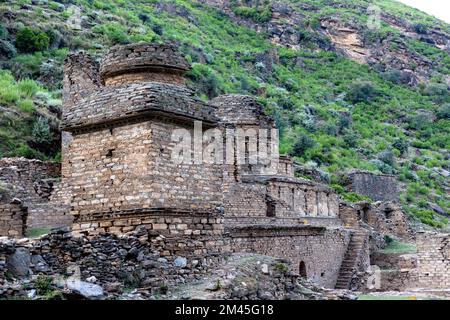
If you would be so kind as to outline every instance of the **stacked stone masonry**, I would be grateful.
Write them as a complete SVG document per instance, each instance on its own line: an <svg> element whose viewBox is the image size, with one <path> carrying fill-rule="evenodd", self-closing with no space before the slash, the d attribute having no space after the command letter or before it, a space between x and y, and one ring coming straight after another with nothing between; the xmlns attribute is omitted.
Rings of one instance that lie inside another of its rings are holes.
<svg viewBox="0 0 450 320"><path fill-rule="evenodd" d="M23 207L21 203L4 203L0 202L0 236L19 237L24 236L26 229L26 225L27 211L25 207Z"/></svg>
<svg viewBox="0 0 450 320"><path fill-rule="evenodd" d="M450 234L440 234L425 232L417 234L416 242L417 246L417 262L418 286L424 288L439 288L446 289L450 288Z"/></svg>
<svg viewBox="0 0 450 320"><path fill-rule="evenodd" d="M306 265L311 278L330 287L334 286L348 242L347 232L334 228L342 226L339 219L339 200L336 194L328 188L294 177L293 161L288 157L278 155L278 137L274 121L264 113L262 107L251 97L239 95L222 95L207 103L196 98L194 92L186 87L182 76L190 67L173 46L148 44L113 47L98 64L82 54L68 56L65 68L63 126L67 139L63 139L62 191L69 198L70 210L74 218L73 232L93 236L105 233L125 234L143 227L150 233L168 240L161 252L163 256L202 254L235 250L251 251L288 258L297 265L301 262ZM232 133L231 153L227 146L231 142L224 138L223 160L214 163L174 162L172 156L177 142L172 139L173 132L180 131L195 139L197 121L201 121L204 130L214 128L227 138ZM322 259L312 259L319 252L323 252ZM309 228L321 230L318 234L309 232ZM246 229L249 233L236 231L237 227ZM266 150L268 156L260 161Z"/></svg>
<svg viewBox="0 0 450 320"><path fill-rule="evenodd" d="M361 171L355 171L348 174L348 183L347 187L349 191L368 196L370 198L375 201L394 201L398 200L398 188L396 180L394 176L386 175L377 175L369 172Z"/></svg>
<svg viewBox="0 0 450 320"><path fill-rule="evenodd" d="M21 158L4 158L0 160L0 200L3 204L2 222L5 226L7 218L11 219L9 225L14 225L13 231L9 231L4 228L0 231L0 235L19 236L24 235L24 230L39 227L54 227L70 225L72 219L67 204L67 198L63 193L59 185L59 178L61 174L61 165L57 163ZM17 226L18 223L23 223L22 227Z"/></svg>

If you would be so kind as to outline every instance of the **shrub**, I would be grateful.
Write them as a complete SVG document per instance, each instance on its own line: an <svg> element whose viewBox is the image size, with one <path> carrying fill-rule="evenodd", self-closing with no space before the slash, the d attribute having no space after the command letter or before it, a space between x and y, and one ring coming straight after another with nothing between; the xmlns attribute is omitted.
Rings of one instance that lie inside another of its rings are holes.
<svg viewBox="0 0 450 320"><path fill-rule="evenodd" d="M357 82L353 82L349 87L349 90L347 96L350 102L354 103L363 102L368 102L374 98L377 94L377 92L374 86L371 82L367 81L355 81Z"/></svg>
<svg viewBox="0 0 450 320"><path fill-rule="evenodd" d="M338 123L339 132L341 132L345 129L349 128L351 126L352 122L351 114L346 112L339 114Z"/></svg>
<svg viewBox="0 0 450 320"><path fill-rule="evenodd" d="M343 137L344 142L347 147L352 148L356 147L358 142L358 136L355 132L351 131L350 131L346 133L345 134Z"/></svg>
<svg viewBox="0 0 450 320"><path fill-rule="evenodd" d="M293 146L292 151L292 152L294 156L299 156L299 157L304 155L305 151L311 148L315 145L315 140L312 139L312 138L305 134L301 134L300 136Z"/></svg>
<svg viewBox="0 0 450 320"><path fill-rule="evenodd" d="M437 114L438 119L450 119L450 103L443 105L438 109Z"/></svg>
<svg viewBox="0 0 450 320"><path fill-rule="evenodd" d="M429 85L424 88L423 93L426 95L430 96L433 100L434 101L439 103L445 101L446 101L449 96L449 92L448 87L446 84L438 83L430 83Z"/></svg>
<svg viewBox="0 0 450 320"><path fill-rule="evenodd" d="M414 29L416 33L421 34L426 34L427 32L427 27L423 24L418 23L414 25Z"/></svg>
<svg viewBox="0 0 450 320"><path fill-rule="evenodd" d="M406 139L402 138L395 139L392 145L395 149L399 150L401 155L405 153L408 149L409 145L409 143Z"/></svg>
<svg viewBox="0 0 450 320"><path fill-rule="evenodd" d="M240 6L241 7L236 7L232 10L236 15L251 19L255 22L259 23L263 23L268 22L272 19L272 14L269 7L268 6L263 8L255 8Z"/></svg>
<svg viewBox="0 0 450 320"><path fill-rule="evenodd" d="M144 13L140 13L139 12L138 17L143 23L146 23L150 21L150 17L146 14Z"/></svg>
<svg viewBox="0 0 450 320"><path fill-rule="evenodd" d="M16 46L18 50L25 53L29 53L46 50L48 48L50 40L48 35L44 32L40 30L36 30L29 27L25 27L20 29L16 36Z"/></svg>
<svg viewBox="0 0 450 320"><path fill-rule="evenodd" d="M275 269L284 274L285 274L289 271L289 267L285 264L281 262L279 262L275 265Z"/></svg>
<svg viewBox="0 0 450 320"><path fill-rule="evenodd" d="M372 164L376 166L379 171L385 174L392 174L394 173L394 169L388 164L380 160L376 159L370 161Z"/></svg>
<svg viewBox="0 0 450 320"><path fill-rule="evenodd" d="M210 68L200 64L194 64L193 69L186 75L196 83L198 87L200 92L206 94L209 99L213 98L220 94L221 90L220 89L220 84L219 80L214 72Z"/></svg>
<svg viewBox="0 0 450 320"><path fill-rule="evenodd" d="M43 117L39 117L34 124L32 131L32 135L35 141L40 144L49 144L51 141L52 137L49 124L47 119Z"/></svg>
<svg viewBox="0 0 450 320"><path fill-rule="evenodd" d="M127 29L123 26L116 23L106 23L108 24L100 25L96 26L92 28L92 31L105 35L112 44L127 44L129 41L127 33Z"/></svg>
<svg viewBox="0 0 450 320"><path fill-rule="evenodd" d="M385 79L392 82L396 84L407 84L409 83L411 79L410 75L406 73L399 70L393 69L392 70L386 71L383 75Z"/></svg>
<svg viewBox="0 0 450 320"><path fill-rule="evenodd" d="M5 40L1 40L0 38L0 57L5 57L9 59L13 57L17 54L17 51L13 44Z"/></svg>
<svg viewBox="0 0 450 320"><path fill-rule="evenodd" d="M386 150L381 152L378 154L378 159L387 164L391 166L393 166L395 162L395 157L392 151L390 150Z"/></svg>
<svg viewBox="0 0 450 320"><path fill-rule="evenodd" d="M408 125L408 129L420 130L425 128L432 123L432 115L429 113L418 113L418 114L410 116L407 119Z"/></svg>

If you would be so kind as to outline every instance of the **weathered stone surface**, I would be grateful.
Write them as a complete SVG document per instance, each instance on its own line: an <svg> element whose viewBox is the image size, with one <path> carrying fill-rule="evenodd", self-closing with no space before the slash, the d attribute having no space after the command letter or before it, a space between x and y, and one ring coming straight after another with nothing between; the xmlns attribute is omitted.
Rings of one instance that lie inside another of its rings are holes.
<svg viewBox="0 0 450 320"><path fill-rule="evenodd" d="M103 297L104 293L102 287L98 285L91 283L83 281L77 280L72 280L70 279L66 281L67 288L74 291L79 294L88 299L98 299L102 297Z"/></svg>
<svg viewBox="0 0 450 320"><path fill-rule="evenodd" d="M373 201L394 201L398 199L398 188L396 179L394 176L384 175L379 175L368 172L362 171L356 171L348 174L348 180L347 189L352 192L353 192L370 197Z"/></svg>
<svg viewBox="0 0 450 320"><path fill-rule="evenodd" d="M31 259L30 253L28 249L24 248L17 248L12 255L8 256L7 260L7 268L10 273L16 276L28 276L30 271Z"/></svg>

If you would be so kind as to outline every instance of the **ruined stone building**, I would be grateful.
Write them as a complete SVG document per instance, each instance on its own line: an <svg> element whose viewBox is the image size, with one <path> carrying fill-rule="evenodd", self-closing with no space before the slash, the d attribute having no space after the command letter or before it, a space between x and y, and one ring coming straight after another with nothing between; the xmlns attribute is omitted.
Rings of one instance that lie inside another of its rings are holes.
<svg viewBox="0 0 450 320"><path fill-rule="evenodd" d="M195 121L201 121L203 130L214 128L225 134L228 129L265 129L270 132L276 129L273 120L266 116L258 103L250 97L238 95L222 95L209 102L200 101L185 84L183 75L190 67L171 45L136 44L111 48L99 64L83 53L70 56L67 60L64 82L64 104L62 128L66 132L63 146L62 189L70 200L74 231L93 235L102 232L125 233L143 225L155 235L163 235L167 240L162 254L169 256L240 251L258 252L291 260L305 276L330 288L335 285L351 239L351 231L343 228L339 215L339 201L337 195L326 187L295 178L292 161L287 157L280 157L273 172L264 172L259 164L231 162L215 163L175 163L171 157L177 142L171 138L174 130L186 130L194 137ZM277 152L277 143L257 141L257 149L265 145ZM233 153L239 154L238 145L234 145Z"/></svg>
<svg viewBox="0 0 450 320"><path fill-rule="evenodd" d="M62 165L55 170L47 168L42 176L30 169L19 171L16 164L7 166L10 173L0 172L0 181L27 183L25 194L0 197L0 235L21 236L24 226L57 226L70 225L74 234L90 236L106 233L121 235L144 228L155 242L160 255L170 260L180 256L192 259L209 259L232 252L254 252L289 260L295 272L325 287L348 288L356 272L368 268L369 236L358 224L362 218L368 223L385 225L377 215L357 216L356 212L366 215L364 210L351 210L341 205L338 195L326 186L295 177L292 159L285 156L278 157L278 143L274 121L264 113L261 106L251 97L231 94L223 95L207 102L201 100L186 86L183 76L191 67L173 45L141 44L114 47L98 62L85 53L70 54L65 63L64 87ZM223 149L218 161L196 161L208 145L201 133L213 131L213 140ZM185 144L193 149L182 150L182 157L191 161L176 162L173 157L181 141L173 138L176 131L192 138ZM262 163L251 161L264 150L271 154L270 161ZM252 136L246 134L254 131L268 134ZM241 133L243 144L235 143ZM47 180L61 175L61 181ZM196 136L201 122L200 137ZM230 131L236 134L228 139ZM26 160L9 159L14 162Z"/></svg>

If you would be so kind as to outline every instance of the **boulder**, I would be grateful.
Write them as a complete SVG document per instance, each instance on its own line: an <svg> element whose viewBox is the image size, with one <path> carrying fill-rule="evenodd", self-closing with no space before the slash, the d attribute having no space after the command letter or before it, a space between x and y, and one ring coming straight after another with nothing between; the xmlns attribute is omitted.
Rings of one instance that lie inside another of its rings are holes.
<svg viewBox="0 0 450 320"><path fill-rule="evenodd" d="M98 285L91 283L74 279L69 279L66 283L68 289L69 289L75 292L88 299L98 299L102 297L103 297L104 293L102 287Z"/></svg>
<svg viewBox="0 0 450 320"><path fill-rule="evenodd" d="M7 268L10 273L16 276L28 276L30 273L31 258L30 253L26 248L17 248L14 253L7 258Z"/></svg>

